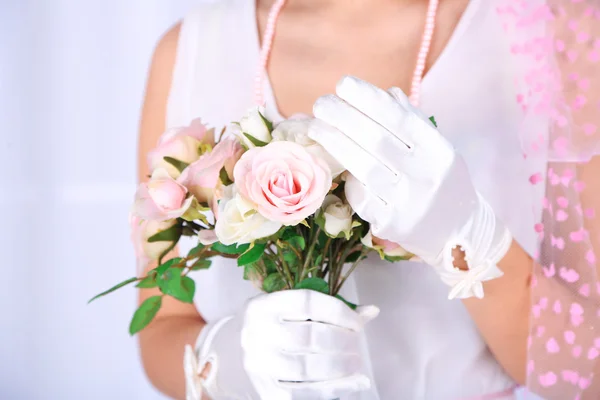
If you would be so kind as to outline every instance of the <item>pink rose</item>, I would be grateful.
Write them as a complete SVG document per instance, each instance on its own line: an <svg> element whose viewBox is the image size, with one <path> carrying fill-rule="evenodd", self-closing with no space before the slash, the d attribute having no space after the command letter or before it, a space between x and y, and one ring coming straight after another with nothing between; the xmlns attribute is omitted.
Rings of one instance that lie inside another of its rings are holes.
<svg viewBox="0 0 600 400"><path fill-rule="evenodd" d="M198 235L199 242L204 245L211 245L219 240L215 232L215 230L201 230Z"/></svg>
<svg viewBox="0 0 600 400"><path fill-rule="evenodd" d="M235 167L234 171L235 181L241 195L255 204L259 213L269 220L280 222L287 225L295 225L312 214L320 207L332 184L332 177L330 169L324 161L313 156L301 145L291 142L271 142L267 146L254 148L244 154Z"/></svg>
<svg viewBox="0 0 600 400"><path fill-rule="evenodd" d="M391 257L407 257L412 255L403 248L398 244L394 242L376 237L372 235L370 230L361 240L362 244L367 247L376 250L380 255L382 259L386 256Z"/></svg>
<svg viewBox="0 0 600 400"><path fill-rule="evenodd" d="M218 143L210 153L206 153L198 160L185 169L179 179L197 199L200 203L209 203L212 207L215 191L220 184L220 172L224 167L229 179L233 179L233 170L235 165L240 158L243 152L243 148L236 138L227 138Z"/></svg>
<svg viewBox="0 0 600 400"><path fill-rule="evenodd" d="M162 221L177 218L184 214L191 204L193 199L191 196L187 197L188 192L187 188L169 176L166 170L162 169L157 169L153 174L149 182L140 184L136 193L133 209L134 214L145 220L151 220Z"/></svg>
<svg viewBox="0 0 600 400"><path fill-rule="evenodd" d="M167 156L189 164L197 160L201 153L200 148L203 143L214 147L214 129L209 129L202 123L200 119L194 119L188 127L170 129L161 136L157 147L148 154L148 161L151 172L161 167L166 169L170 176L174 178L178 177L180 173L173 165L163 159Z"/></svg>
<svg viewBox="0 0 600 400"><path fill-rule="evenodd" d="M158 259L162 253L168 249L173 243L168 241L148 242L149 238L157 233L172 227L176 222L175 220L159 221L143 220L134 214L130 214L131 239L133 244L136 258L138 276L142 276L144 270L150 262Z"/></svg>
<svg viewBox="0 0 600 400"><path fill-rule="evenodd" d="M372 239L373 245L380 247L385 255L393 257L403 257L409 255L409 253L397 243L387 240L378 238L373 235Z"/></svg>

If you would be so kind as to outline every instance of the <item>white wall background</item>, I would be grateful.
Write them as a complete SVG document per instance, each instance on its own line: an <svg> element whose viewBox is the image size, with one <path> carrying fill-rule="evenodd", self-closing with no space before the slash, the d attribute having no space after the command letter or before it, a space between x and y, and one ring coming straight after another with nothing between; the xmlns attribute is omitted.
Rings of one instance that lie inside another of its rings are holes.
<svg viewBox="0 0 600 400"><path fill-rule="evenodd" d="M85 304L92 295L135 273L134 260L128 236L127 215L135 186L135 150L139 112L149 59L158 37L199 0L0 0L0 396L4 400L50 400L162 399L147 382L139 363L136 342L127 333L128 322L135 308L134 289L125 289L89 306Z"/></svg>

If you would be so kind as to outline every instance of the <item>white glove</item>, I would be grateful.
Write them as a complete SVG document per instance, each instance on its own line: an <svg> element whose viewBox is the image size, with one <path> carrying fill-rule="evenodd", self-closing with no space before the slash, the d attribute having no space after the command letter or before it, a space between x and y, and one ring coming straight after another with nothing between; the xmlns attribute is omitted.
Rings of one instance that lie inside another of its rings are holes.
<svg viewBox="0 0 600 400"><path fill-rule="evenodd" d="M187 370L197 370L193 377L188 373L188 393L198 393L201 385L213 400L228 399L297 400L301 399L332 400L370 387L370 380L361 373L360 334L365 323L377 316L379 310L373 306L363 306L354 311L341 301L333 297L312 290L290 290L269 294L259 295L248 302L242 312L205 328L197 343L199 361L196 367L189 361ZM208 361L211 365L210 372L204 382L196 378ZM200 397L188 397L188 400L195 400Z"/></svg>
<svg viewBox="0 0 600 400"><path fill-rule="evenodd" d="M317 100L313 109L316 119L311 126L309 136L320 144L352 174L346 181L346 195L350 204L360 217L371 223L371 229L376 236L396 242L434 267L444 282L451 286L449 298L483 297L482 282L502 275L496 264L506 253L512 241L512 237L506 228L496 217L490 206L474 189L465 163L452 146L437 130L429 119L411 105L405 94L396 87L387 92L357 78L345 77L337 84L336 95L324 96ZM470 270L462 270L453 266L452 248L463 247Z"/></svg>

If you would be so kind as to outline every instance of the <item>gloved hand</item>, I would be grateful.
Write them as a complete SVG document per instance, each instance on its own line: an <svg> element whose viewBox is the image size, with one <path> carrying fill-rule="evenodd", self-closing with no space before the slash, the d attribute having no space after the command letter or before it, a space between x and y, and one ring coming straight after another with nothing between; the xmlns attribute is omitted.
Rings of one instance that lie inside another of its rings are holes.
<svg viewBox="0 0 600 400"><path fill-rule="evenodd" d="M365 323L377 316L379 310L373 306L363 306L354 311L341 301L333 297L312 290L289 290L270 294L259 295L248 302L245 308L235 316L224 319L214 325L205 327L196 345L199 361L197 367L188 362L187 371L196 370L192 377L188 372L188 400L195 400L200 397L193 397L201 385L213 400L228 399L297 400L301 399L332 400L351 393L369 388L370 380L360 372L362 364L360 353L360 334ZM201 382L193 382L208 362L211 366L208 377Z"/></svg>
<svg viewBox="0 0 600 400"><path fill-rule="evenodd" d="M452 287L449 298L483 297L482 282L502 275L496 264L506 254L513 237L495 215L491 207L474 188L465 163L449 142L438 132L433 123L411 104L405 94L399 88L392 88L387 92L357 78L345 77L337 84L336 95L324 96L317 100L313 109L316 119L311 126L309 136L320 144L351 173L346 182L345 191L349 203L360 217L371 223L372 232L379 237L396 242L434 267L444 282ZM452 249L461 246L465 252L469 270L460 270L453 265Z"/></svg>

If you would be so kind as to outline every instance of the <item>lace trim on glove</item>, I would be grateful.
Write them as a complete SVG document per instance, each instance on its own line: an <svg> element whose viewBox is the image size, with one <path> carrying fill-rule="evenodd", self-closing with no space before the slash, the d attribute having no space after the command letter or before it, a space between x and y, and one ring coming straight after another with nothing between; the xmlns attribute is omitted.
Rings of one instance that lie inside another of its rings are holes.
<svg viewBox="0 0 600 400"><path fill-rule="evenodd" d="M185 345L184 362L184 369L186 385L186 400L202 400L203 394L203 388L210 392L214 389L218 367L218 358L210 351L212 342L220 329L229 321L234 317L230 316L222 319L214 323L208 323L201 331L196 341L194 350L190 345ZM203 378L201 374L210 362L211 368L207 377Z"/></svg>
<svg viewBox="0 0 600 400"><path fill-rule="evenodd" d="M489 204L480 195L480 207L476 213L459 233L448 242L442 253L440 262L435 264L440 266L438 271L442 281L451 287L448 297L449 299L474 297L484 298L483 282L497 278L504 274L496 264L504 257L512 242L512 236L508 229L500 224ZM452 251L459 247L464 251L468 269L464 270L456 267Z"/></svg>

